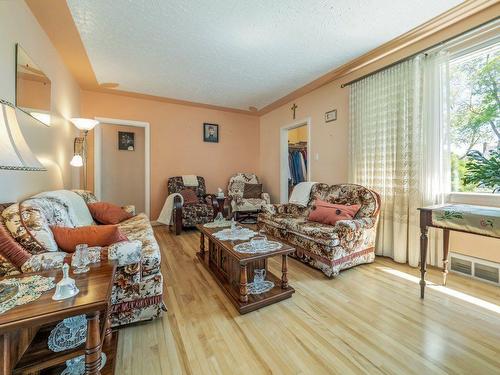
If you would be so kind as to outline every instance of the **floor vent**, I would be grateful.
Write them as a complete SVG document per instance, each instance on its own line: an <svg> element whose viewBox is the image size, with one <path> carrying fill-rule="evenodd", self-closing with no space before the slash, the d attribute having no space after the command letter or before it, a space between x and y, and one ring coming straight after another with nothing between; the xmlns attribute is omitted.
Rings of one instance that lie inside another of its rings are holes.
<svg viewBox="0 0 500 375"><path fill-rule="evenodd" d="M450 271L466 275L495 284L500 284L500 264L477 258L455 253L450 253Z"/></svg>

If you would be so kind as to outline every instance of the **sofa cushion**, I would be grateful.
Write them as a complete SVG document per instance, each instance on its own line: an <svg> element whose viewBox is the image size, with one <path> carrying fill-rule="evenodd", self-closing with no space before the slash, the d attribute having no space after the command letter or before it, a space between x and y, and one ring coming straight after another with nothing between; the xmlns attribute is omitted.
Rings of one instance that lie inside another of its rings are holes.
<svg viewBox="0 0 500 375"><path fill-rule="evenodd" d="M127 238L116 225L94 225L85 227L71 228L66 227L50 226L53 234L59 248L66 252L71 253L75 252L75 247L80 244L86 244L91 247L96 246L105 247L121 241L126 241Z"/></svg>
<svg viewBox="0 0 500 375"><path fill-rule="evenodd" d="M0 216L0 254L5 259L12 263L15 267L20 268L32 255L24 249L19 243L15 241L6 227L4 222L3 217Z"/></svg>
<svg viewBox="0 0 500 375"><path fill-rule="evenodd" d="M179 194L183 197L183 204L186 205L191 204L195 204L199 202L199 200L194 191L194 190L185 188L187 189L185 189L181 190Z"/></svg>
<svg viewBox="0 0 500 375"><path fill-rule="evenodd" d="M155 238L154 233L148 218L145 214L141 213L117 225L129 240L138 240L142 242L142 275L145 276L152 275L158 273L160 269L161 257L160 250Z"/></svg>
<svg viewBox="0 0 500 375"><path fill-rule="evenodd" d="M50 191L41 193L34 196L34 198L42 197L54 201L65 207L73 226L86 226L95 224L86 203L82 197L73 191L67 190L58 190L54 191Z"/></svg>
<svg viewBox="0 0 500 375"><path fill-rule="evenodd" d="M346 205L348 204L353 205L357 204L361 206L358 212L356 213L355 218L369 217L374 216L378 212L379 206L376 195L372 191L365 187L353 184L342 184L338 185L333 185L328 188L328 191L322 199L330 203Z"/></svg>
<svg viewBox="0 0 500 375"><path fill-rule="evenodd" d="M360 208L360 205L346 205L334 204L323 201L317 198L314 203L313 210L309 213L308 218L309 221L317 222L322 224L329 225L335 225L337 221L342 220L348 220L353 219L356 214Z"/></svg>
<svg viewBox="0 0 500 375"><path fill-rule="evenodd" d="M19 268L14 265L0 254L0 278L3 277L22 274Z"/></svg>
<svg viewBox="0 0 500 375"><path fill-rule="evenodd" d="M261 210L262 206L266 205L267 203L264 199L256 198L258 199L253 198L245 199L247 198L243 198L238 201L238 203L234 200L231 201L231 207L233 211L257 211Z"/></svg>
<svg viewBox="0 0 500 375"><path fill-rule="evenodd" d="M193 226L196 224L200 224L208 222L213 220L213 206L206 204L200 203L198 204L192 204L183 206L182 211L182 220L184 226Z"/></svg>
<svg viewBox="0 0 500 375"><path fill-rule="evenodd" d="M131 218L133 215L126 211L120 207L111 203L105 202L96 202L88 204L88 207L94 219L101 224L114 225Z"/></svg>

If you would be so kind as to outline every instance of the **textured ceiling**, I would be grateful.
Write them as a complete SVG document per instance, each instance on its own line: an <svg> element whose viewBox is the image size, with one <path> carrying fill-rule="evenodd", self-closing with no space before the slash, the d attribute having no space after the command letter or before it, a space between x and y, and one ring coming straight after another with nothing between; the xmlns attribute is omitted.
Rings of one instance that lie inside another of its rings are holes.
<svg viewBox="0 0 500 375"><path fill-rule="evenodd" d="M193 0L189 1L159 0L67 0L69 7L99 83L118 82L121 90L242 109L254 106L259 109L339 66L421 24L461 2L457 0L253 0Z"/></svg>

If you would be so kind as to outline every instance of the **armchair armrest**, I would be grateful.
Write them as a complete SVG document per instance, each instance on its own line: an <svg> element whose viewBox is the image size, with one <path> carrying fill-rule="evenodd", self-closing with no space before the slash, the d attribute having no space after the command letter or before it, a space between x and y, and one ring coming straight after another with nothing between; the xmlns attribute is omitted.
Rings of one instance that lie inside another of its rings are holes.
<svg viewBox="0 0 500 375"><path fill-rule="evenodd" d="M136 214L136 209L135 205L124 205L126 206L122 206L121 208L128 213L129 213L135 216Z"/></svg>
<svg viewBox="0 0 500 375"><path fill-rule="evenodd" d="M142 245L141 241L135 240L133 241L124 241L113 244L108 247L108 259L113 260L117 260L119 266L123 266L140 263L142 254Z"/></svg>
<svg viewBox="0 0 500 375"><path fill-rule="evenodd" d="M267 203L265 204L270 204L270 195L268 193L264 193L264 191L261 195L261 199L262 199Z"/></svg>
<svg viewBox="0 0 500 375"><path fill-rule="evenodd" d="M175 195L173 199L173 210L172 214L173 216L172 221L174 226L175 234L178 235L181 233L182 229L182 206L183 204L182 199L179 195Z"/></svg>
<svg viewBox="0 0 500 375"><path fill-rule="evenodd" d="M37 254L30 257L21 267L21 271L24 273L33 272L37 272L55 269L61 268L64 263L65 257L69 255L64 252L47 252L45 253Z"/></svg>

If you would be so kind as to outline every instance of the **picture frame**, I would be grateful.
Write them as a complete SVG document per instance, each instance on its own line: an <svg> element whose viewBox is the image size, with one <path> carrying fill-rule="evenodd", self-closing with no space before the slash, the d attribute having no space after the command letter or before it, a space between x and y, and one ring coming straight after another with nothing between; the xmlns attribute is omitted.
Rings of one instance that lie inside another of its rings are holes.
<svg viewBox="0 0 500 375"><path fill-rule="evenodd" d="M203 140L204 142L217 143L219 142L219 124L205 123L203 125Z"/></svg>
<svg viewBox="0 0 500 375"><path fill-rule="evenodd" d="M329 122L336 121L337 119L337 110L335 109L330 111L329 111L325 113L325 122Z"/></svg>
<svg viewBox="0 0 500 375"><path fill-rule="evenodd" d="M133 132L126 132L118 131L118 148L119 150L130 151L135 151L135 133Z"/></svg>

